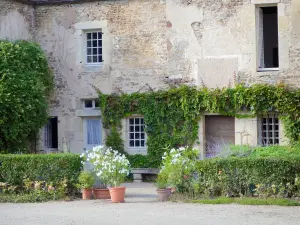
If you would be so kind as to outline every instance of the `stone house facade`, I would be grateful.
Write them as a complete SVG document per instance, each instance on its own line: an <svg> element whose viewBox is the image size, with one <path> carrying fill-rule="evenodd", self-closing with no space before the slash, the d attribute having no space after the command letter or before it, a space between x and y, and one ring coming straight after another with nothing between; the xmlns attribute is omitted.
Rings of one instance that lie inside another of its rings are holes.
<svg viewBox="0 0 300 225"><path fill-rule="evenodd" d="M20 39L31 40L39 43L46 53L55 76L56 89L51 104L49 124L42 129L39 150L44 151L68 149L78 153L104 142L106 133L101 124L101 113L98 107L96 87L104 93L139 92L156 90L179 84L203 86L211 88L228 86L238 82L243 82L247 85L258 83L268 83L272 84L282 81L296 89L300 84L300 0L105 0L0 0L0 39L16 40ZM210 114L204 115L199 125L199 147L205 156L205 149L215 149L220 141L238 144L287 144L282 125L276 115L246 119L240 119ZM133 154L147 154L146 135L143 131L143 119L141 114L130 118L123 118L123 137L126 151Z"/></svg>

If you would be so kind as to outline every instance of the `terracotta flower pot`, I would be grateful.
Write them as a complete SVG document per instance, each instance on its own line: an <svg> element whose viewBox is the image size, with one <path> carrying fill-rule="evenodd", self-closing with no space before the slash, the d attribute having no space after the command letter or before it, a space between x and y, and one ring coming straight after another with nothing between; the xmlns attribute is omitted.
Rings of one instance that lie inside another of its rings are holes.
<svg viewBox="0 0 300 225"><path fill-rule="evenodd" d="M109 189L105 188L107 189L93 189L94 199L109 199L111 198L110 195Z"/></svg>
<svg viewBox="0 0 300 225"><path fill-rule="evenodd" d="M158 199L161 201L167 201L169 197L171 194L171 189L169 188L165 188L163 189L158 189L156 190L158 195Z"/></svg>
<svg viewBox="0 0 300 225"><path fill-rule="evenodd" d="M112 202L114 203L118 203L126 201L124 200L125 198L125 187L112 187L110 188L109 189L109 190Z"/></svg>
<svg viewBox="0 0 300 225"><path fill-rule="evenodd" d="M82 199L84 200L88 200L92 199L92 189L82 189Z"/></svg>

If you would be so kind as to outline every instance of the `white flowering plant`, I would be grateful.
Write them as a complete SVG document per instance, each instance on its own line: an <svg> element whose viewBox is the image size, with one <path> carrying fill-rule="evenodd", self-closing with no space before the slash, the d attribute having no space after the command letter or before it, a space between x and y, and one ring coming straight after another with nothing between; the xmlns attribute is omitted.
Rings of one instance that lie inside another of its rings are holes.
<svg viewBox="0 0 300 225"><path fill-rule="evenodd" d="M162 158L162 164L160 174L166 176L168 185L175 187L180 190L185 188L192 179L193 174L195 170L196 162L199 157L199 150L188 147L181 147L177 148L167 149Z"/></svg>
<svg viewBox="0 0 300 225"><path fill-rule="evenodd" d="M93 170L100 180L104 182L109 185L116 187L125 181L127 175L129 175L130 169L130 164L128 160L125 155L121 154L117 151L110 148L106 148L102 146L95 147L84 155L81 156L85 157L87 162L90 162L93 166Z"/></svg>

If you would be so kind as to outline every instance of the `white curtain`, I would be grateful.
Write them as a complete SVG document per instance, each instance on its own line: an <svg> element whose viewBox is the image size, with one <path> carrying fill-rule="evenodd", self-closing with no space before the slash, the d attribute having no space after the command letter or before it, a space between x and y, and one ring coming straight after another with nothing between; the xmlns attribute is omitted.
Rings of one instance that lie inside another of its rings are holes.
<svg viewBox="0 0 300 225"><path fill-rule="evenodd" d="M94 119L90 119L88 120L87 121L87 144L92 145L100 145L101 143L101 131L100 133L101 127L100 127L101 125L100 120Z"/></svg>

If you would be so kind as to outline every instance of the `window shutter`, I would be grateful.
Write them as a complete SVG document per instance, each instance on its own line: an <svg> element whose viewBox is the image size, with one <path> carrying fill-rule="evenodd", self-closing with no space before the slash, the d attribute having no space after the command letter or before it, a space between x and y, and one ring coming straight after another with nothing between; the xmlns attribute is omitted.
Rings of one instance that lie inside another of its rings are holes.
<svg viewBox="0 0 300 225"><path fill-rule="evenodd" d="M263 28L263 12L262 8L258 8L258 40L258 62L259 68L265 68L264 61L264 35Z"/></svg>

